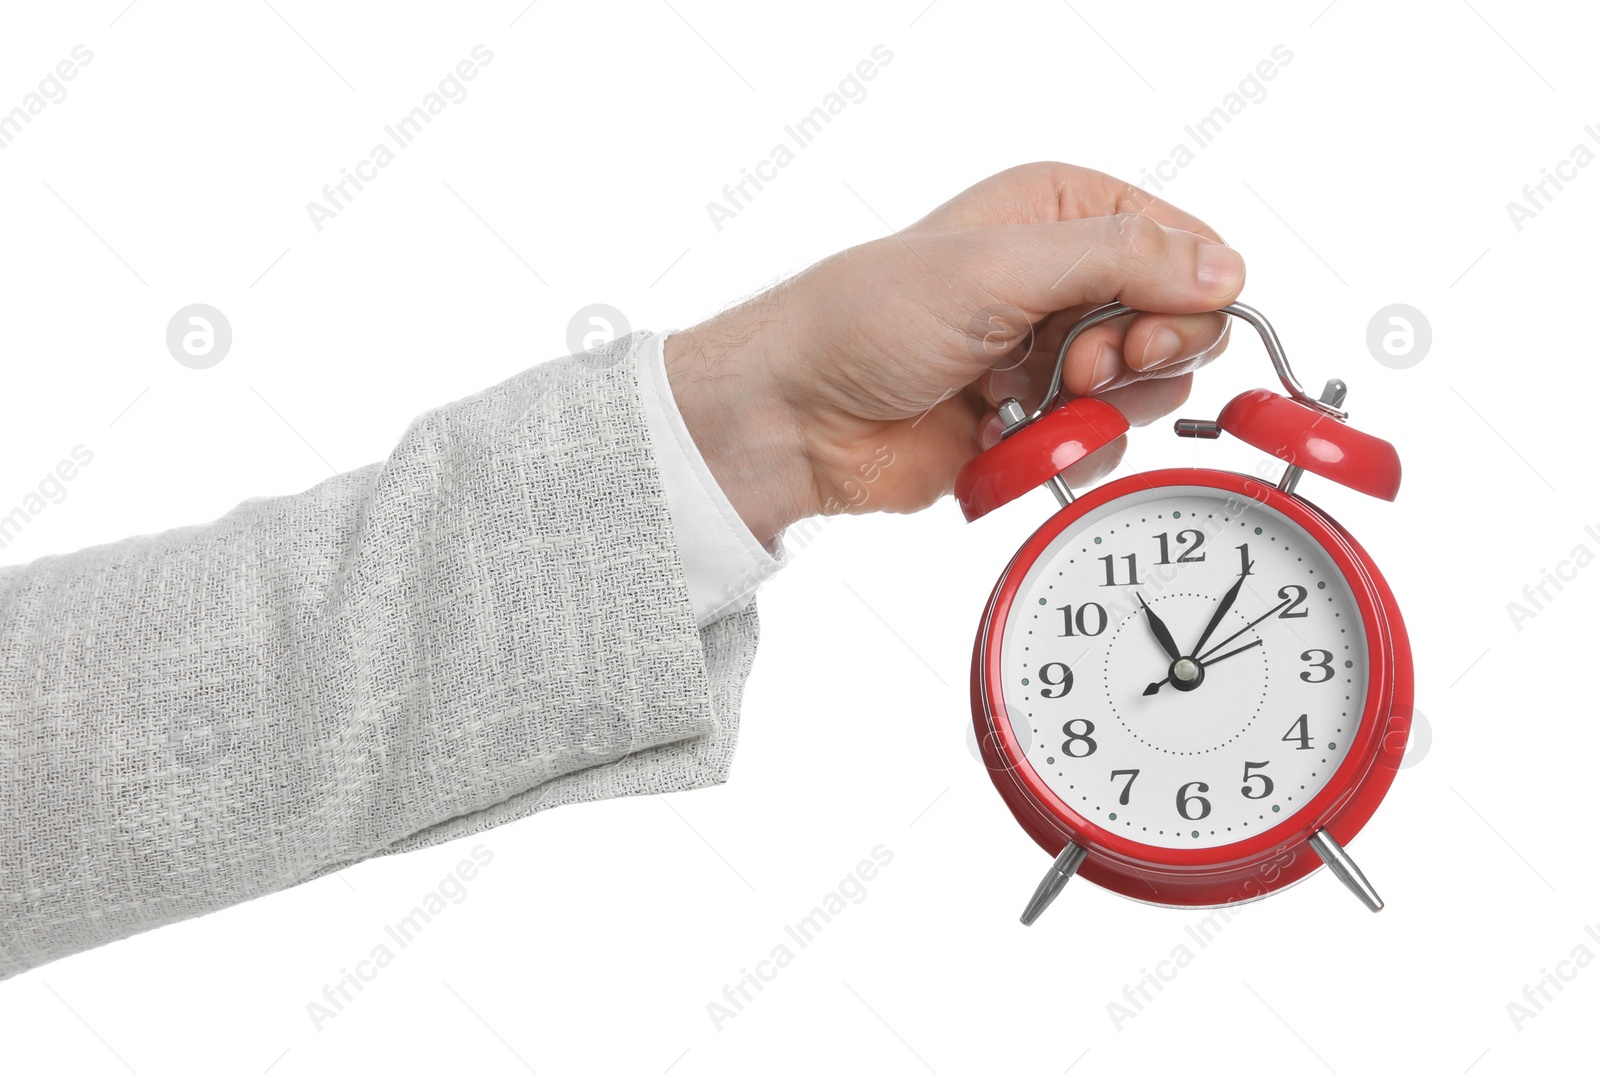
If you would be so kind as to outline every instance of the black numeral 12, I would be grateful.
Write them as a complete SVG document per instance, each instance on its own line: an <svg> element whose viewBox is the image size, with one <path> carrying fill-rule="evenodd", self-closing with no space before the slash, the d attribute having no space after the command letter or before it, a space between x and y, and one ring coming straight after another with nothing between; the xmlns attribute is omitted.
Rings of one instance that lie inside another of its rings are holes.
<svg viewBox="0 0 1600 1074"><path fill-rule="evenodd" d="M1199 550L1206 538L1200 530L1186 529L1179 532L1176 539L1180 552L1177 563L1203 562L1207 556ZM1160 554L1158 565L1167 565L1172 562L1169 557L1169 538L1165 532L1155 536L1159 544Z"/></svg>

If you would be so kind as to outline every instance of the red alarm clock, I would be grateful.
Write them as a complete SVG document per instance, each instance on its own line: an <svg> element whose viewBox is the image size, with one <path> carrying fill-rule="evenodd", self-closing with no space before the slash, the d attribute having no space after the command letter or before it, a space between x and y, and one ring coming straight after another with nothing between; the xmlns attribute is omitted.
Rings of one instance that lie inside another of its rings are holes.
<svg viewBox="0 0 1600 1074"><path fill-rule="evenodd" d="M1397 495L1401 466L1393 445L1345 424L1343 383L1331 380L1318 400L1301 390L1270 323L1242 303L1222 310L1257 328L1287 395L1258 388L1235 397L1214 421L1179 420L1177 435L1211 439L1227 432L1289 464L1278 484L1218 469L1171 469L1131 474L1075 498L1061 471L1122 435L1129 424L1113 406L1087 397L1060 402L1065 353L1083 330L1134 311L1115 302L1084 316L1063 340L1045 399L1031 415L1014 399L1001 405L1004 438L961 469L955 492L969 522L1042 484L1051 487L1062 507L1026 541L999 579L981 619L974 650L971 693L976 736L993 783L1024 830L1055 859L1021 917L1030 925L1075 874L1132 899L1169 906L1210 906L1258 900L1326 866L1374 912L1383 903L1344 848L1369 820L1394 779L1408 741L1413 699L1412 653L1394 595L1372 559L1339 523L1296 491L1305 470L1386 501Z"/></svg>

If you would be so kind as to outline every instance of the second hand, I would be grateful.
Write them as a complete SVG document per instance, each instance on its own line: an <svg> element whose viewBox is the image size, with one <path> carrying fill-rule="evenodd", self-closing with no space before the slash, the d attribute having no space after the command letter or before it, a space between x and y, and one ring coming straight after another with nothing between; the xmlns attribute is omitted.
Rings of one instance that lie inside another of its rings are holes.
<svg viewBox="0 0 1600 1074"><path fill-rule="evenodd" d="M1244 633L1289 605L1292 600L1286 599L1222 641L1212 646L1208 651L1197 658L1202 664L1215 652Z"/></svg>

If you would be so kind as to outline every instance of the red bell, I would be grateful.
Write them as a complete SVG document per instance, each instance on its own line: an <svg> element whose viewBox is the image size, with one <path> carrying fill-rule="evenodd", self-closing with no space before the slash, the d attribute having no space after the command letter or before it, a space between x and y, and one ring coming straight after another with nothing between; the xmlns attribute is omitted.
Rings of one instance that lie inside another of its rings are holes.
<svg viewBox="0 0 1600 1074"><path fill-rule="evenodd" d="M1114 406L1094 398L1077 398L1055 408L967 462L958 472L954 492L966 519L972 521L1042 485L1094 451L1114 441L1129 430L1129 422Z"/></svg>
<svg viewBox="0 0 1600 1074"><path fill-rule="evenodd" d="M1401 465L1396 449L1389 442L1346 425L1338 419L1266 389L1253 389L1237 396L1221 411L1216 424L1232 435L1288 463L1369 495L1391 501L1396 498L1401 480Z"/></svg>

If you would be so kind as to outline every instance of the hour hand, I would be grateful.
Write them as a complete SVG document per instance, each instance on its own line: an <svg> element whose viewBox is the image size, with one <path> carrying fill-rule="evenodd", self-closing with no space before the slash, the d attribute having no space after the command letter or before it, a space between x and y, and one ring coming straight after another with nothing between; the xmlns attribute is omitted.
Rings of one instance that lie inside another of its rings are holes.
<svg viewBox="0 0 1600 1074"><path fill-rule="evenodd" d="M1147 604L1141 594L1135 594L1145 614L1153 635L1172 661L1176 661L1181 658L1181 654L1169 629L1165 624Z"/></svg>

